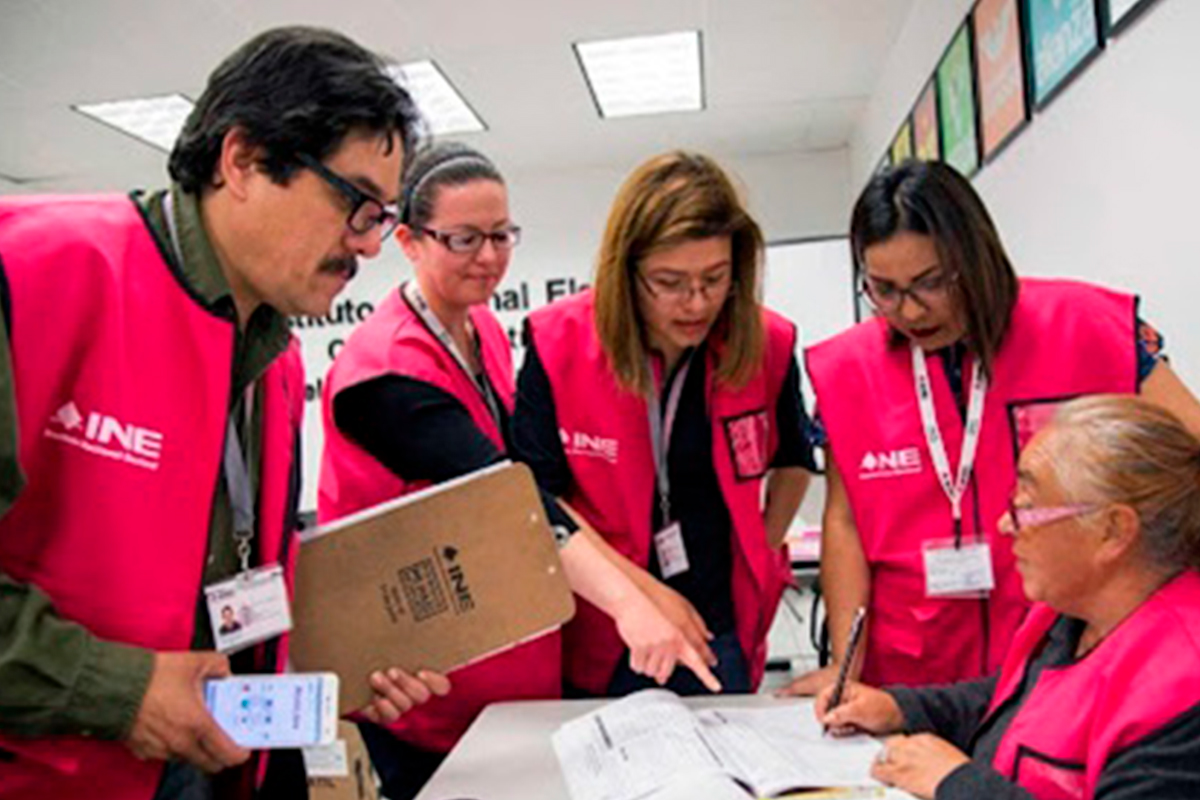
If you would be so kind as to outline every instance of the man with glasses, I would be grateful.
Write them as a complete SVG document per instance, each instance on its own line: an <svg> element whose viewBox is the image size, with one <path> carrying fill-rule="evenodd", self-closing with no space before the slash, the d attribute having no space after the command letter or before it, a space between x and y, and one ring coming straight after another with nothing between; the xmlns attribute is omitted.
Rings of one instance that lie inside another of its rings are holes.
<svg viewBox="0 0 1200 800"><path fill-rule="evenodd" d="M241 797L268 792L280 770L268 773L218 727L203 704L203 681L231 673L281 671L286 661L286 627L261 622L284 607L292 567L304 383L297 344L288 331L286 315L322 315L357 270L359 257L374 257L393 226L403 160L413 145L417 114L409 96L389 78L380 59L339 34L315 28L269 30L248 42L217 67L170 155L171 189L127 197L15 198L0 200L0 265L3 277L0 365L0 796L7 798L85 797L98 798ZM254 584L276 598L248 616L237 640L258 643L229 655L214 652L222 598ZM401 675L399 682L372 676L377 698L369 712L388 719L445 686L436 675L429 684Z"/></svg>

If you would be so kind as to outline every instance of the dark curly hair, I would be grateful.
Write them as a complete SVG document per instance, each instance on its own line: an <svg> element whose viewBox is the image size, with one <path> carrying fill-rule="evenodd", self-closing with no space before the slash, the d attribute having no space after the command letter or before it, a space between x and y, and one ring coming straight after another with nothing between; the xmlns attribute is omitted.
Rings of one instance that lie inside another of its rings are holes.
<svg viewBox="0 0 1200 800"><path fill-rule="evenodd" d="M224 60L210 76L206 88L188 118L169 158L169 173L185 192L196 194L213 185L224 136L232 129L241 129L249 143L262 149L261 165L272 180L284 185L298 167L296 156L300 152L321 160L337 149L349 133L395 134L408 155L417 146L419 114L408 92L388 75L384 61L340 33L324 29L298 26L272 29L253 38Z"/></svg>

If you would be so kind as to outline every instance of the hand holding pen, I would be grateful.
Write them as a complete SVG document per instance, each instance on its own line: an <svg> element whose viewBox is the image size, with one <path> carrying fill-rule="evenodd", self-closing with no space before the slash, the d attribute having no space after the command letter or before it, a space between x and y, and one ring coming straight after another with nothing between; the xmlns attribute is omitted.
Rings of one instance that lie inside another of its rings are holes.
<svg viewBox="0 0 1200 800"><path fill-rule="evenodd" d="M842 703L850 668L856 657L864 626L866 614L866 608L861 606L856 609L852 622L847 644L845 649L836 680L827 697L825 705L825 711L834 710ZM825 729L828 733L828 724Z"/></svg>
<svg viewBox="0 0 1200 800"><path fill-rule="evenodd" d="M835 709L827 706L834 687L828 688L817 697L815 710L818 720L823 724L827 732L835 736L846 736L864 733L876 735L887 735L902 732L904 728L904 718L899 706L891 695L883 691L855 682L848 682L844 689L842 701Z"/></svg>
<svg viewBox="0 0 1200 800"><path fill-rule="evenodd" d="M890 694L849 680L849 674L862 640L866 614L865 608L859 607L852 622L848 641L835 684L818 695L815 706L816 713L826 732L841 736L864 732L877 735L896 733L904 729L904 718L899 706Z"/></svg>

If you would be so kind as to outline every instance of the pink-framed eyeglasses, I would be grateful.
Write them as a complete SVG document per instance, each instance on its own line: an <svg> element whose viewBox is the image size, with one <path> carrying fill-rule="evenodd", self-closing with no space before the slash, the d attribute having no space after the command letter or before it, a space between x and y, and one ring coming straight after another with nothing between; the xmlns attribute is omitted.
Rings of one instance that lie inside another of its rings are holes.
<svg viewBox="0 0 1200 800"><path fill-rule="evenodd" d="M1094 504L1075 504L1058 506L1036 507L1023 507L1017 506L1015 500L1009 499L1009 516L1014 532L1046 525L1054 522L1079 516L1099 510L1104 506Z"/></svg>

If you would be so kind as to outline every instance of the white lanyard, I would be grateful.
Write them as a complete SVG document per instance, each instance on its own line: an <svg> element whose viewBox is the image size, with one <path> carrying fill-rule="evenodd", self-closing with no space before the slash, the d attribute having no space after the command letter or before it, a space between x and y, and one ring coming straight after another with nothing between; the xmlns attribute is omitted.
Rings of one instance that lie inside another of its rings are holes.
<svg viewBox="0 0 1200 800"><path fill-rule="evenodd" d="M501 424L502 419L498 402L484 373L476 374L441 321L432 310L416 282L411 281L404 284L401 289L403 295L415 312L443 346L453 357L478 390L497 425ZM482 371L483 359L477 343L476 353Z"/></svg>
<svg viewBox="0 0 1200 800"><path fill-rule="evenodd" d="M961 532L962 500L971 477L980 435L985 396L987 391L987 377L978 360L973 358L971 385L966 423L956 480L952 480L945 444L938 425L933 399L932 388L924 352L918 345L912 342L911 347L918 402L926 439L941 486L951 504L956 536Z"/></svg>
<svg viewBox="0 0 1200 800"><path fill-rule="evenodd" d="M684 385L691 365L693 351L686 356L684 363L678 369L668 389L666 406L660 410L659 392L655 391L649 399L647 405L652 449L653 453L662 519L661 523L664 528L670 524L670 484L668 468L670 441Z"/></svg>
<svg viewBox="0 0 1200 800"><path fill-rule="evenodd" d="M255 532L255 512L248 467L232 413L228 418L222 470L228 492L233 515L233 534L242 572L250 569L251 542ZM173 210L173 198L169 190L164 196L163 209L174 257L182 269L184 260ZM245 418L248 425L254 400L254 382L246 387L243 399Z"/></svg>

